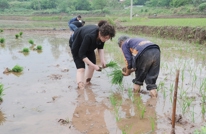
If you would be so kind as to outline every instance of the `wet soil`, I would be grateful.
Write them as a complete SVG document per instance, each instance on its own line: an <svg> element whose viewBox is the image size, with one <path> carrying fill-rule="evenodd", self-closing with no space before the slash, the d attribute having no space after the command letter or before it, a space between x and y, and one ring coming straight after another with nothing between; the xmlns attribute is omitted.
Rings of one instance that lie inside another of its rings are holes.
<svg viewBox="0 0 206 134"><path fill-rule="evenodd" d="M69 30L37 29L5 29L1 36L5 38L6 42L0 48L0 78L0 82L4 85L5 89L2 103L0 106L0 129L3 134L41 133L62 134L68 133L73 134L119 134L126 133L131 134L148 133L167 134L171 132L171 105L168 88L166 92L168 96L165 100L164 96L163 89L159 91L159 95L157 99L150 98L145 86L141 87L144 92L132 96L130 99L128 95L129 90L126 86L122 89L116 86L112 86L107 74L111 70L107 69L100 72L95 72L91 85L87 85L83 90L78 89L75 81L76 69L68 46ZM199 118L199 112L196 120L193 124L189 117L181 115L181 104L178 108L176 124L176 133L187 134L191 133L202 125L206 118ZM38 45L42 45L42 52L38 52L32 49L30 50L29 54L25 55L18 52L25 47L31 46L28 42L31 38ZM171 70L163 68L158 79L158 84L165 80L165 85L169 85L174 82L174 78L168 75ZM12 73L2 74L7 67L10 68L17 64L24 67L23 73ZM125 85L132 85L131 81L134 75L124 78ZM111 96L115 96L118 103L115 107L111 104ZM15 34L21 31L23 31L23 35L20 39L15 39ZM108 52L106 58L108 62L113 58ZM162 61L171 61L166 59L167 55L163 54ZM173 68L176 63L172 62L167 64ZM204 74L206 71L203 69L201 73ZM197 105L196 110L201 111ZM201 67L204 68L205 64L201 64ZM167 51L167 47L161 49ZM146 114L142 115L143 111ZM199 77L203 77L201 74Z"/></svg>

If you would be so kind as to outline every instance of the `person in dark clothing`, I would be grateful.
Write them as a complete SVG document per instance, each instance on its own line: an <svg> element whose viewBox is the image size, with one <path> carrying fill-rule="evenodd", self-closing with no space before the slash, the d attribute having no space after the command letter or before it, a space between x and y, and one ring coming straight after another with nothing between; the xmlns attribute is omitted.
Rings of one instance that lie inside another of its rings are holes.
<svg viewBox="0 0 206 134"><path fill-rule="evenodd" d="M126 67L124 68L123 69L122 73L125 77L126 76L130 75L134 70L135 72L135 79L133 79L134 87L134 92L140 92L140 87L141 85L142 87L144 80L147 85L147 89L150 93L151 97L157 97L157 88L156 81L158 77L160 68L160 49L158 45L151 42L151 41L141 38L130 38L127 36L120 36L118 40L119 47L120 47L124 55L126 63Z"/></svg>
<svg viewBox="0 0 206 134"><path fill-rule="evenodd" d="M89 84L94 72L94 70L99 71L101 70L101 66L100 68L96 63L96 58L94 50L97 49L100 58L101 64L102 67L106 67L106 65L104 57L104 44L107 40L112 39L115 35L115 30L113 26L108 23L106 23L108 22L103 20L98 23L98 25L88 25L75 30L73 36L71 36L69 42L73 58L77 69L76 78L79 89L83 89L85 84ZM87 69L85 72L85 64L87 64Z"/></svg>
<svg viewBox="0 0 206 134"><path fill-rule="evenodd" d="M84 26L85 22L86 21L75 21L71 23L70 26L71 30L74 31L79 28L83 26Z"/></svg>
<svg viewBox="0 0 206 134"><path fill-rule="evenodd" d="M72 29L71 25L72 23L72 22L81 20L81 16L79 14L78 16L73 18L69 20L68 25L70 28L71 31Z"/></svg>

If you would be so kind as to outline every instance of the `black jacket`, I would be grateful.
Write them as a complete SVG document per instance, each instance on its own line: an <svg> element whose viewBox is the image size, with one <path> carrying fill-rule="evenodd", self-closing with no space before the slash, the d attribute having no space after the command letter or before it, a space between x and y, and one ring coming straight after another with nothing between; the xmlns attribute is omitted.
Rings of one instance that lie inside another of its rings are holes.
<svg viewBox="0 0 206 134"><path fill-rule="evenodd" d="M71 44L71 48L72 54L75 58L77 56L81 58L81 59L85 58L87 53L92 52L97 48L99 49L103 49L104 45L104 42L101 42L101 40L97 39L99 30L99 27L95 25L89 25L82 27L76 30L73 35L73 42Z"/></svg>

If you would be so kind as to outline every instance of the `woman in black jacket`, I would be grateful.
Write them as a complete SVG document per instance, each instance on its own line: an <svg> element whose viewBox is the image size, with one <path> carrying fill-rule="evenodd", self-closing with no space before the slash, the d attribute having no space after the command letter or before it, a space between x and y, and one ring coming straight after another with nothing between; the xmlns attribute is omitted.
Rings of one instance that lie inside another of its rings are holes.
<svg viewBox="0 0 206 134"><path fill-rule="evenodd" d="M93 75L94 70L98 71L102 69L97 65L96 64L96 58L94 50L97 48L101 63L102 68L103 67L107 66L106 65L104 57L104 52L103 47L104 49L104 44L107 40L112 39L115 35L115 30L113 26L108 23L106 23L108 22L103 20L98 23L98 25L88 25L75 30L75 31L72 37L71 35L70 42L69 40L71 50L73 57L77 70L76 78L79 89L83 89L85 84L91 83L90 82L90 81ZM88 68L85 74L85 64L86 63Z"/></svg>

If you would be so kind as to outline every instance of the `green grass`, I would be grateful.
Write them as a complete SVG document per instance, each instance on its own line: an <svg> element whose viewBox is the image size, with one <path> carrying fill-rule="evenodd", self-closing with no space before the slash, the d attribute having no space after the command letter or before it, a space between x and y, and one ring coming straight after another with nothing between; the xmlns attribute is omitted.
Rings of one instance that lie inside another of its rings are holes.
<svg viewBox="0 0 206 134"><path fill-rule="evenodd" d="M5 41L5 39L4 38L0 38L0 42L2 45Z"/></svg>
<svg viewBox="0 0 206 134"><path fill-rule="evenodd" d="M4 32L3 31L3 29L0 29L0 33Z"/></svg>
<svg viewBox="0 0 206 134"><path fill-rule="evenodd" d="M121 20L126 19L124 20L128 20L127 22L123 22L121 23L125 26L134 26L138 25L151 26L181 26L198 27L202 27L206 28L206 18L174 18L158 19L141 18L137 17L139 18L133 18L130 22L129 18L127 18L121 17Z"/></svg>
<svg viewBox="0 0 206 134"><path fill-rule="evenodd" d="M23 71L23 67L19 66L20 65L15 65L12 69L13 72L22 72Z"/></svg>
<svg viewBox="0 0 206 134"><path fill-rule="evenodd" d="M23 52L28 53L29 51L29 49L27 48L23 48Z"/></svg>

